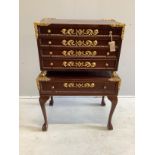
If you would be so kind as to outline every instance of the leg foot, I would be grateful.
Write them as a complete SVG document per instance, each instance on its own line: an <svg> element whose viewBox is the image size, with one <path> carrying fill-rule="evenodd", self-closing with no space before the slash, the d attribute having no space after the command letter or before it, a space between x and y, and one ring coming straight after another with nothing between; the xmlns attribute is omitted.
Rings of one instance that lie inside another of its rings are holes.
<svg viewBox="0 0 155 155"><path fill-rule="evenodd" d="M42 131L47 131L48 127L48 124L45 124L45 122L42 126Z"/></svg>
<svg viewBox="0 0 155 155"><path fill-rule="evenodd" d="M53 106L54 100L53 101L53 96L51 96L51 99L49 103L49 106Z"/></svg>
<svg viewBox="0 0 155 155"><path fill-rule="evenodd" d="M41 108L43 115L44 119L44 123L42 127L42 131L47 131L48 125L46 113L45 104L46 102L49 98L49 96L40 96L39 100Z"/></svg>
<svg viewBox="0 0 155 155"><path fill-rule="evenodd" d="M112 122L110 121L112 121L112 117L117 104L117 102L118 100L116 95L112 95L114 96L108 96L108 98L111 102L111 107L109 116L108 121L108 125L107 126L109 130L113 130Z"/></svg>
<svg viewBox="0 0 155 155"><path fill-rule="evenodd" d="M105 96L102 96L101 106L105 106L106 105L104 99Z"/></svg>

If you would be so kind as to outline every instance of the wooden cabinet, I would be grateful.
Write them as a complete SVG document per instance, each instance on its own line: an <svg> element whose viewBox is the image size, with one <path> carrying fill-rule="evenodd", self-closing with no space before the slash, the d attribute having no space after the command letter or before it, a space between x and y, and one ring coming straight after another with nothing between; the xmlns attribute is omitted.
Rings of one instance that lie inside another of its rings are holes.
<svg viewBox="0 0 155 155"><path fill-rule="evenodd" d="M117 97L120 85L121 80L116 73L118 67L125 25L114 20L69 20L49 18L45 18L39 22L35 22L34 25L40 63L40 67L41 73L38 75L37 80L38 89L40 94L40 99L39 99L45 121L42 128L43 131L47 130L47 119L45 107L45 103L49 98L57 95L59 96L63 95L68 96L72 95L91 96L103 96L101 105L105 105L104 102L104 96L108 97L112 104L108 122L108 129L113 129L111 122L112 116L117 103ZM51 98L50 105L53 105L53 98Z"/></svg>

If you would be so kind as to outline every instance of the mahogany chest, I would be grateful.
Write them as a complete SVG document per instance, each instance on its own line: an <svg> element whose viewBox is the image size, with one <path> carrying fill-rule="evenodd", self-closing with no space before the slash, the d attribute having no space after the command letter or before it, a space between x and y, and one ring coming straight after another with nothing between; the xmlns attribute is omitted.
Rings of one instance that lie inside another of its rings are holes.
<svg viewBox="0 0 155 155"><path fill-rule="evenodd" d="M95 70L106 70L117 71L120 54L124 30L124 24L119 23L114 20L74 20L42 19L39 23L35 23L35 27L39 56L40 64L40 68L42 71L47 70L45 71L56 70ZM111 51L110 48L110 42L115 43Z"/></svg>
<svg viewBox="0 0 155 155"><path fill-rule="evenodd" d="M39 22L35 22L34 24L39 56L40 66L41 73L37 76L37 83L40 95L40 99L39 99L45 122L42 128L43 131L47 130L47 119L45 107L45 102L51 97L50 105L53 105L53 96L59 95L64 95L71 96L69 95L91 96L102 96L102 100L101 105L105 105L104 100L104 96L106 96L111 100L112 104L111 110L109 116L108 125L108 129L113 129L111 122L112 115L117 103L117 97L120 85L120 79L116 72L118 69L119 60L120 56L121 48L125 25L114 20L69 20L49 18L45 18Z"/></svg>

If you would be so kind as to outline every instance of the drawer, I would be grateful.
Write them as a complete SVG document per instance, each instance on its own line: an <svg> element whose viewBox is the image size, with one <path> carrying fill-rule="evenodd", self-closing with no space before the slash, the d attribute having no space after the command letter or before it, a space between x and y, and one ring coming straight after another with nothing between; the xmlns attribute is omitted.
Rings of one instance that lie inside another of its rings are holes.
<svg viewBox="0 0 155 155"><path fill-rule="evenodd" d="M77 76L72 75L72 73L68 73L62 72L63 76L56 75L57 73L50 74L52 75L44 78L40 77L37 80L38 83L39 81L39 89L42 94L62 95L96 95L105 94L103 95L117 94L119 89L120 81L119 77L105 77L99 76L101 77L94 76L92 73L89 77L89 73L86 75L80 72L79 73ZM69 74L67 77L66 74Z"/></svg>
<svg viewBox="0 0 155 155"><path fill-rule="evenodd" d="M41 46L53 46L57 45L65 47L88 47L105 46L109 46L109 41L110 43L111 39L108 35L108 37L65 37L67 36L63 37L58 37L55 36L51 37L44 37L38 38L38 45ZM118 36L114 37L113 36L113 41L115 41L116 46L120 47L121 43L121 40L119 36L117 37Z"/></svg>
<svg viewBox="0 0 155 155"><path fill-rule="evenodd" d="M117 62L117 60L115 59L90 59L92 60L88 59L61 59L45 58L41 58L41 69L44 70L52 70L56 69L61 70L61 69L66 70L78 69L79 70L87 70L85 69L89 70L96 69L113 70L116 70Z"/></svg>
<svg viewBox="0 0 155 155"><path fill-rule="evenodd" d="M41 85L41 91L45 93L56 92L56 93L63 92L67 94L69 93L69 92L73 94L79 92L92 93L96 94L94 93L100 92L106 94L114 94L116 91L117 84L113 82L110 83L106 82L97 82L93 80L89 81L77 80L72 79L72 80L61 82L57 81L53 82L42 82Z"/></svg>
<svg viewBox="0 0 155 155"><path fill-rule="evenodd" d="M37 26L39 34L54 34L67 35L71 36L69 35L78 35L76 36L83 35L90 35L88 36L93 35L93 36L100 35L108 35L110 30L111 31L112 31L114 35L120 35L121 37L122 31L123 26L118 27L114 27L109 25L72 25L66 24L68 25L63 24L65 25L59 24L51 24L49 25Z"/></svg>
<svg viewBox="0 0 155 155"><path fill-rule="evenodd" d="M115 58L119 56L119 51L118 47L117 47L115 52L111 52L109 48L109 46L95 48L91 47L82 47L84 48L78 47L71 48L69 47L63 47L56 46L52 47L48 48L49 47L40 48L40 53L41 57L49 57L58 58L56 57L61 58L81 58L79 57L85 58L89 57L90 58Z"/></svg>

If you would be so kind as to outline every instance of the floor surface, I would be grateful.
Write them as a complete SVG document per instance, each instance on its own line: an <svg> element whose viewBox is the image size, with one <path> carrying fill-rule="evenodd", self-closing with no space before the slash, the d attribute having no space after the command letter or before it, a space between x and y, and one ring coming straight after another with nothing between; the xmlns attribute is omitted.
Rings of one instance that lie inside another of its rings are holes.
<svg viewBox="0 0 155 155"><path fill-rule="evenodd" d="M20 99L20 155L134 155L134 98L119 98L117 106L113 116L113 124L114 130L108 131L106 127L110 108L110 102L106 97L106 106L104 107L100 106L101 98L99 97L54 97L54 105L53 107L46 105L47 112L49 125L47 132L42 132L41 127L43 122L43 118L39 104L37 99Z"/></svg>

